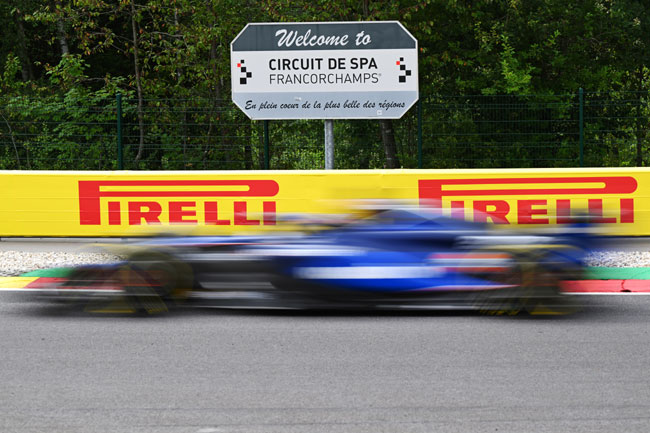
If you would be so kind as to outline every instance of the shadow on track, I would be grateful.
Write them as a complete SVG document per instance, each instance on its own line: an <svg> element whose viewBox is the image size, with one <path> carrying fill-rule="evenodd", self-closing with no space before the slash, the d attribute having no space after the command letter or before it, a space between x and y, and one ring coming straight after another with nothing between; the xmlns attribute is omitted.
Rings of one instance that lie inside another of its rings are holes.
<svg viewBox="0 0 650 433"><path fill-rule="evenodd" d="M612 300L584 302L580 310L567 315L531 315L524 313L515 315L501 314L484 314L473 310L429 311L395 310L335 310L331 309L315 310L272 310L201 308L182 306L162 314L148 314L144 312L126 313L100 313L84 311L83 306L77 305L42 303L16 303L11 314L60 320L120 320L141 321L180 320L193 317L213 317L217 320L221 317L247 317L290 318L303 320L328 318L426 318L430 319L461 318L498 321L529 322L549 321L558 322L574 321L597 322L635 322L638 317L650 315L650 300L643 302L632 302L629 298Z"/></svg>

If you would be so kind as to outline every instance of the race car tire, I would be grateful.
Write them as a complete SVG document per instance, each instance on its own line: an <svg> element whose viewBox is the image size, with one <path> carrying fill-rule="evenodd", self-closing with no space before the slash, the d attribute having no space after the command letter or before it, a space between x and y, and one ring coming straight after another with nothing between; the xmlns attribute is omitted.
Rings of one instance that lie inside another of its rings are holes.
<svg viewBox="0 0 650 433"><path fill-rule="evenodd" d="M150 314L155 313L166 312L169 308L183 303L187 298L193 287L193 279L191 266L174 259L168 254L156 252L145 252L132 255L118 272L118 278L126 294L136 300L140 307Z"/></svg>
<svg viewBox="0 0 650 433"><path fill-rule="evenodd" d="M560 283L563 275L556 269L561 269L560 265L555 266L551 263L545 263L544 259L546 252L542 250L532 250L518 256L517 260L524 269L522 284L522 292L519 299L520 311L525 312L530 315L563 315L573 313L577 309L570 303L568 298L562 295Z"/></svg>
<svg viewBox="0 0 650 433"><path fill-rule="evenodd" d="M499 250L508 253L513 257L514 263L508 271L498 278L498 282L516 287L503 289L495 294L488 293L479 296L476 305L481 313L492 315L515 315L525 312L529 314L557 314L560 298L559 276L553 271L541 265L544 251L531 249L511 251Z"/></svg>

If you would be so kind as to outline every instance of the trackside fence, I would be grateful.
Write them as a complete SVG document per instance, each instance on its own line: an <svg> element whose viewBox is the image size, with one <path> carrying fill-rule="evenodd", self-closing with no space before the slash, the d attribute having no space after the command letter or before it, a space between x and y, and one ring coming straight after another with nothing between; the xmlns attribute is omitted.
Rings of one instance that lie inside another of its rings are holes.
<svg viewBox="0 0 650 433"><path fill-rule="evenodd" d="M251 121L229 101L204 98L184 99L147 99L141 102L118 95L105 94L91 98L0 96L0 169L63 170L240 170L263 169L324 169L323 122L316 120L277 121ZM400 166L406 168L468 168L645 166L649 164L650 109L648 92L584 92L580 90L573 94L555 95L459 96L423 95L404 117L384 124L392 129L395 143L388 142L378 120L338 120L334 122L336 168L352 169L386 168L387 150L392 146Z"/></svg>

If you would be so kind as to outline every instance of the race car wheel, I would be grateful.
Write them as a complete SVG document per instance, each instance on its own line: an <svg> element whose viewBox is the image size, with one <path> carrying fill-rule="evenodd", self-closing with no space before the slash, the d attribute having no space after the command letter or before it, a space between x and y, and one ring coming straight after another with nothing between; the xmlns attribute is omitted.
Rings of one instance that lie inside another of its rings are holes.
<svg viewBox="0 0 650 433"><path fill-rule="evenodd" d="M547 268L539 267L535 275L535 280L526 298L521 300L524 304L526 312L531 315L565 315L575 313L579 308L570 297L563 295L560 289L560 282L563 276Z"/></svg>
<svg viewBox="0 0 650 433"><path fill-rule="evenodd" d="M493 292L491 291L479 294L475 305L482 314L495 315L518 315L524 308L521 297L521 288L528 277L527 274L528 270L517 261L508 271L500 275L496 278L492 277L494 281L507 286L512 286L512 288L506 288Z"/></svg>
<svg viewBox="0 0 650 433"><path fill-rule="evenodd" d="M130 257L125 265L117 271L119 281L128 297L133 299L139 308L150 314L165 312L171 307L182 303L187 297L193 286L193 281L191 269L188 265L175 260L167 254L152 252L135 254Z"/></svg>
<svg viewBox="0 0 650 433"><path fill-rule="evenodd" d="M561 296L560 285L561 275L555 270L547 264L543 264L545 252L540 250L531 250L524 253L520 253L517 257L518 266L522 269L522 277L520 293L516 301L519 307L519 312L525 312L531 315L559 315L568 314L574 311L570 306L565 297Z"/></svg>
<svg viewBox="0 0 650 433"><path fill-rule="evenodd" d="M487 293L479 296L477 304L479 311L485 314L496 315L516 315L522 312L526 312L530 314L556 314L560 299L559 286L559 277L551 270L541 266L543 251L525 250L523 251L507 251L513 258L513 262L508 271L499 276L495 280L505 285L511 285L513 288L507 288L495 293Z"/></svg>

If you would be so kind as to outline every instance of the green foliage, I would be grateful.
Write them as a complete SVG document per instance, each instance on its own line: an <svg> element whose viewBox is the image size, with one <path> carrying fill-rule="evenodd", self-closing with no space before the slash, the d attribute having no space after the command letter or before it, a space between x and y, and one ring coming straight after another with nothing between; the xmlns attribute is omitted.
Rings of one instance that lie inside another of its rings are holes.
<svg viewBox="0 0 650 433"><path fill-rule="evenodd" d="M63 54L60 61L56 66L47 68L47 73L50 83L53 87L58 88L63 91L69 91L73 89L81 90L80 84L83 80L88 78L84 71L89 67L79 54Z"/></svg>
<svg viewBox="0 0 650 433"><path fill-rule="evenodd" d="M115 153L114 135L112 134L114 114L111 105L112 99L101 93L83 93L76 89L71 89L62 98L57 96L32 98L19 96L8 98L0 112L6 124L11 126L14 137L20 144L18 151L20 159L3 168L19 168L23 160L23 168L38 169L114 169Z"/></svg>
<svg viewBox="0 0 650 433"><path fill-rule="evenodd" d="M13 91L19 91L24 85L24 83L16 79L16 77L21 67L19 58L12 53L8 53L5 64L3 73L0 77L0 89L2 89L3 93L9 93Z"/></svg>
<svg viewBox="0 0 650 433"><path fill-rule="evenodd" d="M230 102L230 42L248 22L399 20L419 41L420 92L427 97L424 106L425 167L575 165L577 160L577 90L585 89L585 151L588 165L642 165L648 163L648 91L650 87L650 8L645 0L596 1L559 1L483 0L467 2L442 0L51 0L7 0L0 3L0 23L6 31L0 41L0 168L91 169L116 167L115 94L123 94L125 164L129 169L245 169L263 167L261 123L248 121ZM271 168L319 168L323 166L322 121L271 122ZM376 121L336 121L335 126L337 168L384 168L386 157ZM405 167L417 166L417 124L415 108L394 125L400 162ZM143 160L134 162L143 136ZM139 108L138 83L142 94ZM454 97L440 95L483 95Z"/></svg>

